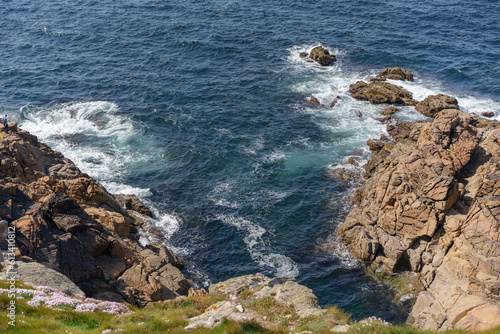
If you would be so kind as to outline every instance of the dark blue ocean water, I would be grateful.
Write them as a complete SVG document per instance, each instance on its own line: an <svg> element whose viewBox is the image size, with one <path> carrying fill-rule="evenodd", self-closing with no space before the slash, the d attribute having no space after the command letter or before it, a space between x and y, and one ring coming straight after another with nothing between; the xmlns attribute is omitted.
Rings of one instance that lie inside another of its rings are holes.
<svg viewBox="0 0 500 334"><path fill-rule="evenodd" d="M404 312L385 288L370 280L348 255L331 249L332 235L349 210L343 199L349 190L324 176L326 170L354 155L360 160L368 158L365 140L385 134L385 127L373 119L383 107L355 101L347 94L348 85L390 66L404 67L416 75L416 82L403 84L419 99L439 92L457 96L461 107L467 112L500 111L500 2L488 0L464 1L443 0L315 1L241 1L219 0L190 2L144 1L33 1L18 0L0 2L0 111L73 160L78 166L105 184L111 192L135 193L153 208L162 240L186 260L186 272L199 287L238 275L261 272L267 275L286 275L313 289L322 305L338 305L358 318L375 315L390 321L404 320ZM297 54L320 44L337 54L338 61L327 69L302 61ZM343 98L335 108L313 108L304 101L311 94L327 105L337 94ZM402 108L398 115L405 120L420 118L412 108ZM152 236L142 235L144 243ZM354 116L359 109L364 117Z"/></svg>

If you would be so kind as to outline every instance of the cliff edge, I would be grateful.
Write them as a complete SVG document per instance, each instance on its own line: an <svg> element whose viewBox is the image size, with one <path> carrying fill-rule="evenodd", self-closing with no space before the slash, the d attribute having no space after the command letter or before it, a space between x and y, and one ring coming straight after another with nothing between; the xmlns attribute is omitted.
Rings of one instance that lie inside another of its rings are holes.
<svg viewBox="0 0 500 334"><path fill-rule="evenodd" d="M479 330L500 326L500 196L500 123L465 113L459 109L456 99L445 95L434 95L416 104L416 110L431 118L426 122L388 124L388 132L394 137L388 142L378 141L372 148L372 157L366 166L365 183L354 194L355 206L337 232L339 238L355 256L376 272L392 274L408 271L417 273L417 281L421 286L408 321L421 329L442 330L456 328ZM370 96L363 96L363 100L373 102ZM366 87L375 83L361 85Z"/></svg>
<svg viewBox="0 0 500 334"><path fill-rule="evenodd" d="M190 285L181 272L184 263L163 245L154 243L142 248L135 235L139 227L148 222L150 213L136 196L130 195L112 195L100 184L88 175L82 172L59 152L54 151L31 134L18 128L16 123L10 123L9 135L2 129L0 142L0 217L4 224L15 228L16 259L27 263L36 262L63 274L73 281L87 296L119 302L125 301L133 305L144 306L155 301L174 298L180 295L187 295ZM7 239L3 237L0 246L4 251L7 246ZM42 278L44 274L42 269L37 269ZM6 229L0 229L6 235Z"/></svg>

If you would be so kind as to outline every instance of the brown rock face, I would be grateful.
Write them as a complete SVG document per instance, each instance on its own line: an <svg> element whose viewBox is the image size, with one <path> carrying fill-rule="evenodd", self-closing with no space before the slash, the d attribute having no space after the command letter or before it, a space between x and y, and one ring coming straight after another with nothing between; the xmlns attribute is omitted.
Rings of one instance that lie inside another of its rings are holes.
<svg viewBox="0 0 500 334"><path fill-rule="evenodd" d="M320 46L316 46L318 47L313 48L310 54L310 58L312 59L323 66L327 66L328 65L335 61L336 59L335 55L331 55L327 49Z"/></svg>
<svg viewBox="0 0 500 334"><path fill-rule="evenodd" d="M16 243L22 259L38 262L65 275L80 287L89 296L119 301L125 300L139 306L144 306L153 301L188 294L189 284L182 274L183 262L163 245L150 245L142 248L131 233L131 226L144 225L144 216L152 214L136 196L121 195L120 199L131 214L122 212L120 203L99 183L79 170L73 163L44 144L38 142L36 137L15 127L12 132L0 139L0 219L11 223L16 229Z"/></svg>
<svg viewBox="0 0 500 334"><path fill-rule="evenodd" d="M392 67L394 68L386 68L377 76L387 79L397 80L408 81L413 81L413 74L409 72L404 69L396 67Z"/></svg>
<svg viewBox="0 0 500 334"><path fill-rule="evenodd" d="M433 95L429 96L422 101L417 104L416 107L417 111L418 111L424 115L429 117L433 117L442 110L447 109L459 109L457 100L453 97L447 95L441 94Z"/></svg>
<svg viewBox="0 0 500 334"><path fill-rule="evenodd" d="M116 199L123 203L123 204L127 210L132 210L149 217L152 217L152 214L150 210L141 202L137 196L133 195L114 195Z"/></svg>
<svg viewBox="0 0 500 334"><path fill-rule="evenodd" d="M497 259L500 255L500 172L498 168L500 161L500 130L494 130L482 134L483 140L462 173L463 180L466 184L464 191L464 199L470 206L458 208L447 215L441 234L435 237L435 244L430 250L431 261L421 269L428 289L420 294L410 316L410 320L418 327L428 329L464 328L474 330L488 329L500 325L500 264Z"/></svg>
<svg viewBox="0 0 500 334"><path fill-rule="evenodd" d="M349 91L354 99L365 101L368 101L373 104L378 104L385 103L407 105L415 105L418 103L412 97L411 93L400 87L386 82L373 82L368 84L361 81L359 81L349 87Z"/></svg>
<svg viewBox="0 0 500 334"><path fill-rule="evenodd" d="M353 198L357 205L337 231L340 240L345 243L354 255L374 268L391 272L410 270L416 272L424 291L419 294L409 318L414 325L423 329L442 330L456 328L479 330L500 326L500 263L496 260L500 255L500 130L494 127L479 129L473 126L474 118L456 109L444 110L437 113L432 123L415 123L405 130L394 135L395 140L384 145L378 152L374 153L366 168L369 177Z"/></svg>

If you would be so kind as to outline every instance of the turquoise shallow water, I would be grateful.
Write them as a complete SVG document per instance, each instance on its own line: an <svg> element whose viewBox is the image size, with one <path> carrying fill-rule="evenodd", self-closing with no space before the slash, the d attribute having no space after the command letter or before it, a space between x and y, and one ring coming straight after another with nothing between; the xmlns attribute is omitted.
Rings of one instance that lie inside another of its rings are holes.
<svg viewBox="0 0 500 334"><path fill-rule="evenodd" d="M403 84L419 99L440 92L457 96L461 107L467 112L500 111L500 63L500 4L492 1L350 1L255 2L219 0L177 4L160 1L47 1L40 3L19 0L0 2L0 110L76 162L81 168L105 184L112 192L137 193L155 212L162 240L186 260L188 274L200 286L238 275L261 272L267 275L286 275L313 289L322 305L337 304L358 318L375 315L390 321L401 321L406 316L401 305L392 303L389 292L364 276L360 267L345 254L326 250L323 246L349 211L343 200L349 190L324 176L325 171L353 155L362 160L368 157L365 140L382 135L385 127L374 120L381 108L351 99L347 93L348 85L390 66L401 66L416 74L416 82ZM338 61L327 69L301 61L297 54L321 43L337 55ZM343 98L334 109L310 107L304 100L313 93L326 106L337 94ZM399 115L406 120L420 118L411 108L403 108ZM361 118L355 117L357 109L363 113Z"/></svg>

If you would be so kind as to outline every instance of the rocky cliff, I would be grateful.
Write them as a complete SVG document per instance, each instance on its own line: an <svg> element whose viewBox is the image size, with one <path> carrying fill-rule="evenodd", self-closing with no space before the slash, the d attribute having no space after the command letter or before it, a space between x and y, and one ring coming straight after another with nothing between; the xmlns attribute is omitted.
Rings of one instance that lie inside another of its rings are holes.
<svg viewBox="0 0 500 334"><path fill-rule="evenodd" d="M174 298L188 293L190 285L181 272L184 264L164 245L152 244L142 248L138 242L134 232L148 221L151 214L136 196L114 196L95 180L80 170L60 153L39 142L37 137L19 129L15 123L11 123L9 135L2 130L0 142L0 218L16 229L17 260L40 263L67 276L83 290L88 296L142 306L154 301ZM3 241L2 250L7 246Z"/></svg>
<svg viewBox="0 0 500 334"><path fill-rule="evenodd" d="M476 330L489 328L500 325L500 199L500 124L461 111L454 97L443 95L431 96L418 103L412 99L411 94L388 82L358 83L349 89L353 97L373 103L396 103L416 106L417 110L430 118L428 122L403 123L399 122L388 125L388 132L394 137L389 141L373 141L371 159L365 167L366 182L354 194L355 206L337 232L339 238L357 258L377 272L392 274L408 271L418 272L417 280L421 288L409 318L412 324L423 329L443 330L453 328L462 328Z"/></svg>

